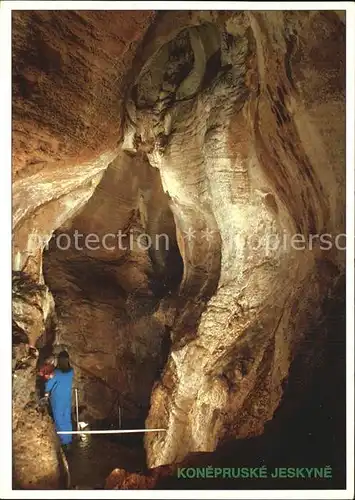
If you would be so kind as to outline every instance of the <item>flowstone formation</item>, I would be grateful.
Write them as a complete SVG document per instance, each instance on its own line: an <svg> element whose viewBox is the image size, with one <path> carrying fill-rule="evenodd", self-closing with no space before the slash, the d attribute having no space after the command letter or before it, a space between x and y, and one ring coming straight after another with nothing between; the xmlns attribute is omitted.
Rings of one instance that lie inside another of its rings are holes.
<svg viewBox="0 0 355 500"><path fill-rule="evenodd" d="M193 451L213 451L219 442L260 434L280 403L292 361L304 340L316 343L317 329L323 329L325 311L321 305L344 272L344 252L334 249L335 237L344 232L344 71L342 59L343 23L335 13L200 13L181 13L172 30L172 15L157 25L153 43L145 47L145 60L134 82L126 105L128 114L126 146L129 151L145 150L151 164L159 169L175 220L184 269L180 292L185 301L173 326L171 351L162 379L153 392L147 426L167 428L167 433L145 436L149 466L156 466L175 462ZM321 238L326 234L331 235L332 252ZM312 345L309 360L312 364Z"/></svg>

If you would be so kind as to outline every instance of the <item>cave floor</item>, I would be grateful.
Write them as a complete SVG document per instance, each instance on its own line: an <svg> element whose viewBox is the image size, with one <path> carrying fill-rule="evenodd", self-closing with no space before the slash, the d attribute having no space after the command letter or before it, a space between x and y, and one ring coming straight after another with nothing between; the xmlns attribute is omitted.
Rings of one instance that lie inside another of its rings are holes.
<svg viewBox="0 0 355 500"><path fill-rule="evenodd" d="M106 478L112 470L118 467L134 472L139 472L145 470L145 455L143 447L137 442L121 437L112 438L107 436L84 435L80 437L75 436L70 452L66 452L70 475L70 489L103 489Z"/></svg>

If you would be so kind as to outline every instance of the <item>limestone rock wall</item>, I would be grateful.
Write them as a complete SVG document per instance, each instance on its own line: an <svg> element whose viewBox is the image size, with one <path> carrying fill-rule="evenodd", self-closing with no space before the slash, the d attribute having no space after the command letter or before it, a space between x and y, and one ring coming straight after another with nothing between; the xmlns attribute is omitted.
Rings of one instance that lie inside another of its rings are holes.
<svg viewBox="0 0 355 500"><path fill-rule="evenodd" d="M345 252L334 247L334 237L345 232L345 24L341 13L330 11L230 12L226 11L136 12L14 12L13 25L13 145L14 271L27 273L35 283L48 286L30 304L25 293L14 301L15 323L23 331L22 346L34 345L44 333L47 319L56 314L58 335L70 348L88 409L97 418L107 416L113 407L117 390L127 398L133 396L128 411L139 414L138 401L144 400L147 427L166 427L166 434L147 435L145 443L149 467L180 462L190 452L214 450L221 442L260 434L279 406L296 352L306 347L310 366L324 337L325 299L330 297L345 271ZM77 252L42 248L60 232L109 233L130 227L153 236L166 231L174 244L173 252ZM296 233L304 237L305 250L290 246L290 238ZM320 234L330 234L332 248L321 246ZM33 389L33 379L26 378L28 394ZM26 405L14 394L21 410Z"/></svg>
<svg viewBox="0 0 355 500"><path fill-rule="evenodd" d="M42 250L56 229L75 214L89 199L108 165L116 156L121 135L122 103L127 74L140 39L155 15L148 10L138 13L126 11L113 13L76 11L14 11L12 17L12 64L13 86L12 119L13 143L12 167L13 181L13 269L15 273L24 273L25 279L31 283L43 285ZM60 463L56 450L56 438L49 422L42 422L36 409L35 384L36 360L29 369L13 371L21 383L22 398L15 389L13 395L14 415L18 415L23 427L22 432L16 418L13 423L14 449L14 480L18 488L45 487L56 488L61 480L58 474ZM31 352L31 347L46 342L47 322L55 312L53 299L48 289L29 301L26 293L14 295L13 310L13 325L14 345L21 345L13 353L13 367ZM40 447L45 461L32 461Z"/></svg>
<svg viewBox="0 0 355 500"><path fill-rule="evenodd" d="M278 406L293 357L302 340L323 318L322 301L334 284L334 276L344 273L344 252L334 250L334 237L344 231L344 90L344 39L344 26L335 13L250 13L229 16L205 13L203 28L215 36L214 65L198 66L199 50L212 59L209 46L202 30L181 19L179 35L166 35L165 43L143 68L135 83L127 110L132 120L129 130L133 148L146 147L150 161L161 171L164 188L169 192L179 233L192 228L197 237L179 239L185 268L180 294L192 293L174 327L175 341L161 382L152 394L148 426L166 428L168 433L145 436L149 464L153 466L171 463L184 457L188 451L212 451L221 439L259 434ZM282 244L277 249L267 248L267 241L290 239L297 232L310 242L304 252ZM149 94L144 94L146 73L157 75L156 66L167 58L174 69L158 75ZM193 334L186 320L196 302L200 302L201 319ZM313 238L325 233L333 236L333 251L325 252ZM203 299L213 287L218 287L205 307ZM189 83L193 73L199 73L199 82ZM197 24L202 22L199 14L190 16ZM187 76L182 73L180 57L185 63ZM188 56L189 41L196 60ZM315 61L322 45L322 62ZM319 262L328 262L319 273ZM168 130L159 127L167 122Z"/></svg>

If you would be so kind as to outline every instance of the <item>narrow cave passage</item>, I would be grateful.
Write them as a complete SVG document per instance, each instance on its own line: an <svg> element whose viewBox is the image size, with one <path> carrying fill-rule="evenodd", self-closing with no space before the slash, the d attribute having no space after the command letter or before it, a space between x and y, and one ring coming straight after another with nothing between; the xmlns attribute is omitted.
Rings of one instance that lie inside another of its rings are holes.
<svg viewBox="0 0 355 500"><path fill-rule="evenodd" d="M88 423L93 430L145 428L153 385L160 377L170 349L170 332L175 313L174 298L178 291L183 272L183 264L177 244L175 223L168 204L169 200L162 190L159 172L142 159L132 158L123 153L108 169L92 197L80 213L57 229L43 255L43 273L45 282L53 296L55 305L53 316L55 335L53 348L57 353L60 347L68 351L75 374L74 385L79 395L79 421ZM92 481L94 469L101 471L101 479L108 475L119 455L122 467L130 469L146 467L142 433L132 436L91 436L74 442L72 457L72 481ZM99 447L105 447L107 460L94 465ZM98 243L93 244L96 235Z"/></svg>

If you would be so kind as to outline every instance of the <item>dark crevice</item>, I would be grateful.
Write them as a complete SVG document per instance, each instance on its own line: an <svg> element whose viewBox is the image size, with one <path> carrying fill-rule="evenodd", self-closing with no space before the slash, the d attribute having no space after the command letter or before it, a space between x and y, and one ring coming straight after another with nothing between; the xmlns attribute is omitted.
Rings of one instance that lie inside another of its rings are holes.
<svg viewBox="0 0 355 500"><path fill-rule="evenodd" d="M148 251L140 250L124 251L115 258L103 250L99 253L70 249L61 251L56 245L56 237L64 233L72 236L75 229L95 215L101 203L100 198L96 205L94 196L90 205L71 222L66 222L65 229L58 228L43 256L43 272L46 283L54 297L57 322L57 339L67 347L72 356L74 368L80 376L77 383L84 396L85 414L93 425L101 425L100 422L117 424L117 406L114 401L119 400L124 417L124 422L127 427L143 426L148 412L152 386L160 377L170 349L170 320L165 318L178 293L184 266L176 241L176 232L174 219L167 204L168 198L160 189L151 195L151 205L127 211L128 222L111 217L121 210L117 205L117 193L109 191L112 185L108 181L105 188L97 191L99 197L106 196L107 212L99 224L106 224L106 233L116 233L120 223L126 230L138 228L146 210L151 213L148 226L144 231L150 232L152 244ZM91 360L93 356L103 363L113 355L116 361L101 375ZM169 236L168 247L156 248L154 235L166 232ZM100 403L100 386L104 387L107 400ZM146 175L156 175L155 170L149 167Z"/></svg>

